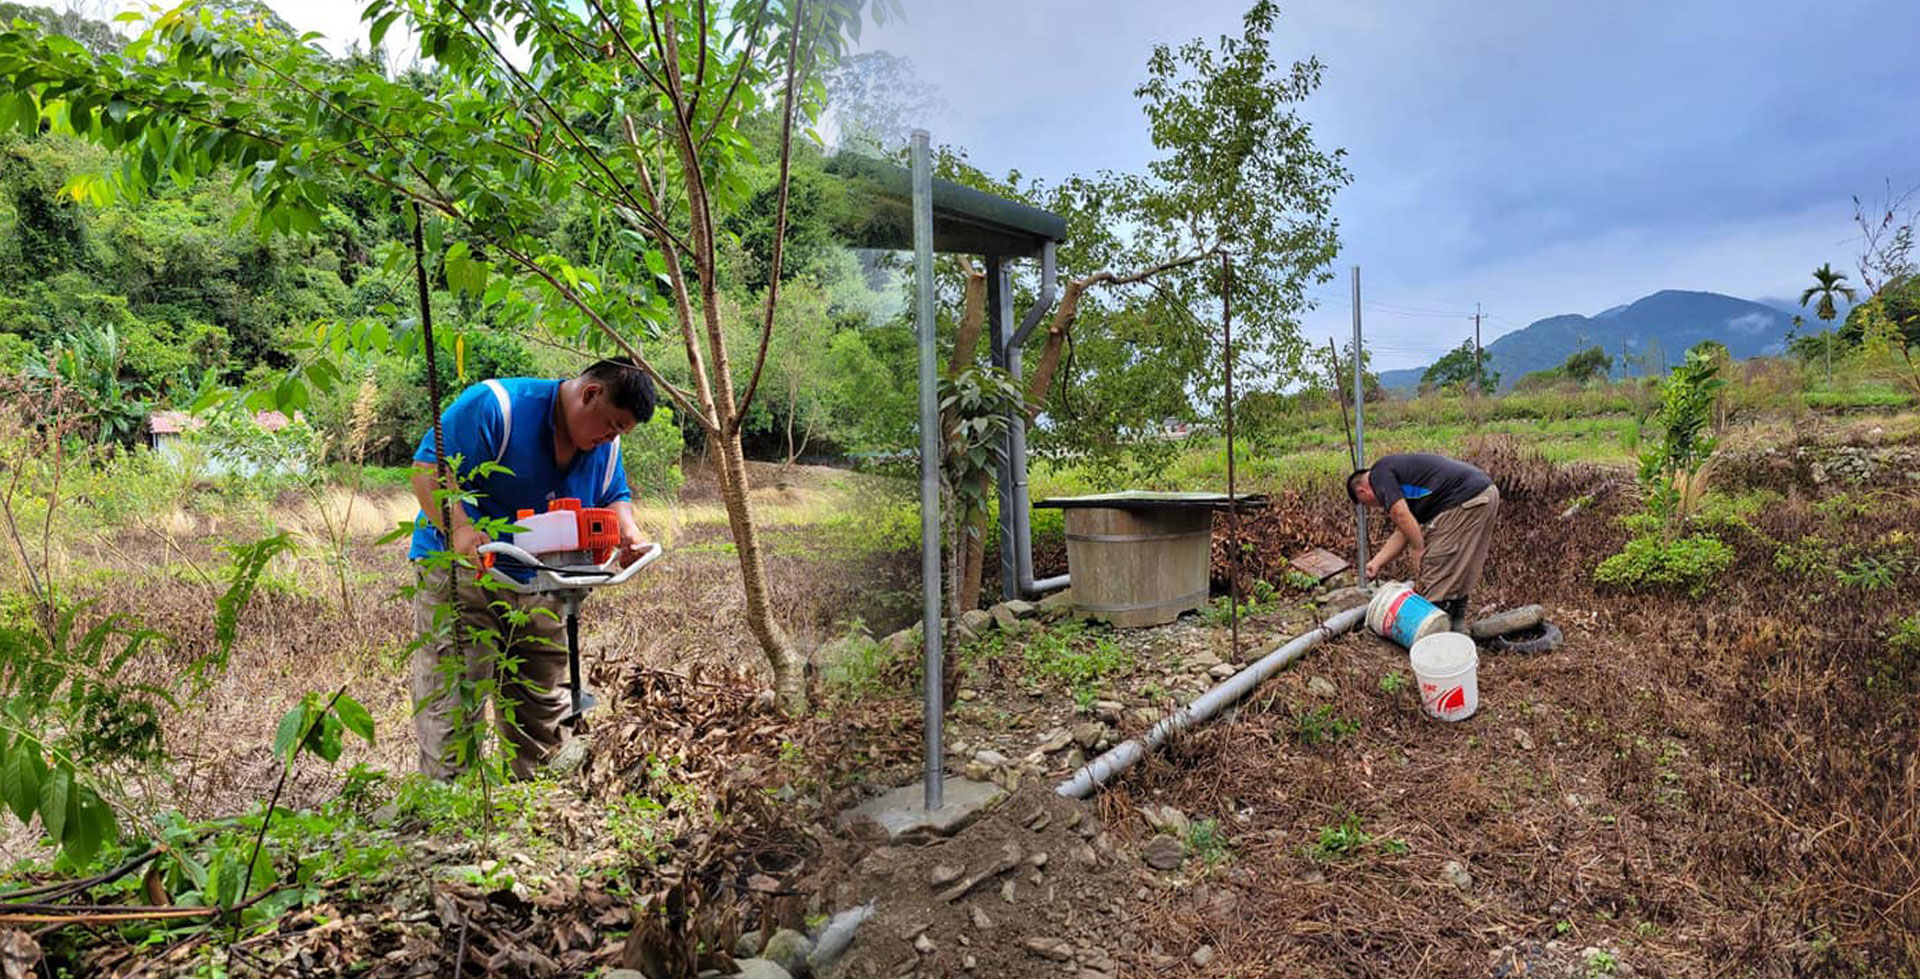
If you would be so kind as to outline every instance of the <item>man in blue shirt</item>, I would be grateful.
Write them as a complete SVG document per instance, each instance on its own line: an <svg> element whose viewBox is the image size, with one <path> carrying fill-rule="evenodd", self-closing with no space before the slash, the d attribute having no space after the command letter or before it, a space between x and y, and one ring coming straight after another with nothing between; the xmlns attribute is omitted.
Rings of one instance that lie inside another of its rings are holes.
<svg viewBox="0 0 1920 979"><path fill-rule="evenodd" d="M1355 471L1347 479L1347 491L1353 502L1385 509L1394 531L1367 563L1366 573L1373 578L1403 552L1410 559L1416 590L1449 614L1453 631L1465 632L1469 593L1481 578L1500 499L1498 488L1485 472L1469 464L1435 454L1409 453L1382 456L1372 467Z"/></svg>
<svg viewBox="0 0 1920 979"><path fill-rule="evenodd" d="M431 430L416 451L412 487L420 507L408 557L415 562L448 548L475 564L477 548L491 539L475 522L493 517L511 522L520 508L544 512L551 500L569 498L616 513L625 556L636 559L647 543L634 518L618 436L651 418L656 398L650 379L625 359L598 361L570 380L511 378L484 381L465 390L443 413L441 427L450 477L474 501L449 503L451 533L443 533L436 493L436 452ZM569 734L560 723L568 707L563 623L558 598L481 589L472 570L455 569L458 586L450 618L446 612L447 580L422 573L413 601L415 625L423 639L412 658L411 684L421 772L440 779L452 779L472 762L479 739L485 684L492 682L497 729L513 750L511 766L516 777L529 778L558 751ZM497 636L497 641L473 641L480 633Z"/></svg>

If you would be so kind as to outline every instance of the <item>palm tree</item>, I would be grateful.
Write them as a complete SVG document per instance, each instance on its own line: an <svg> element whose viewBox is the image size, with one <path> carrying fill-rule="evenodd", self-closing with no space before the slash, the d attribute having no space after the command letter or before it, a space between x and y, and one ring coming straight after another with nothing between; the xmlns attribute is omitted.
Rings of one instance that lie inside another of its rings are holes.
<svg viewBox="0 0 1920 979"><path fill-rule="evenodd" d="M1855 302L1856 296L1852 288L1843 284L1847 278L1844 274L1834 272L1827 262L1813 272L1817 284L1806 289L1801 296L1800 305L1805 307L1812 298L1819 296L1819 301L1815 308L1816 317L1830 324L1838 315L1834 298L1836 294L1843 297L1850 303Z"/></svg>

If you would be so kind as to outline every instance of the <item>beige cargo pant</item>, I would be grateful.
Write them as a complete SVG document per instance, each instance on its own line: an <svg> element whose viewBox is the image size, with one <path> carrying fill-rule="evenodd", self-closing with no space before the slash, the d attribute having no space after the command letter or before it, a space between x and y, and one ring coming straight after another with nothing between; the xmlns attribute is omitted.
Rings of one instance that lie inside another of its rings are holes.
<svg viewBox="0 0 1920 979"><path fill-rule="evenodd" d="M512 750L511 770L516 778L531 778L568 735L559 723L569 707L563 607L555 596L526 595L478 587L470 570L459 571L458 599L450 615L442 611L448 585L444 571L418 575L412 606L416 631L422 640L411 657L411 691L421 773L446 781L468 769L480 739L478 726L485 717L485 695L491 691L496 729ZM525 620L515 624L510 609L526 613Z"/></svg>
<svg viewBox="0 0 1920 979"><path fill-rule="evenodd" d="M1498 487L1490 485L1486 490L1458 506L1441 512L1424 528L1425 550L1421 564L1420 594L1436 602L1463 597L1478 585L1482 575L1500 502Z"/></svg>

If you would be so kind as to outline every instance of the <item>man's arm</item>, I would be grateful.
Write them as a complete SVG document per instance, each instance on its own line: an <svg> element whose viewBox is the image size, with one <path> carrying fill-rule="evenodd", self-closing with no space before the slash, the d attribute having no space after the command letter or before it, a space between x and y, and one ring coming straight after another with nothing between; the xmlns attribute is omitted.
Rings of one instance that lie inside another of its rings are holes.
<svg viewBox="0 0 1920 979"><path fill-rule="evenodd" d="M1397 527L1374 553L1367 563L1366 574L1369 579L1377 578L1382 570L1396 558L1405 546L1406 537Z"/></svg>
<svg viewBox="0 0 1920 979"><path fill-rule="evenodd" d="M416 462L410 482L417 501L422 511L446 536L452 550L471 558L477 558L477 548L491 539L473 525L464 505L457 500L448 499L448 513L453 525L451 531L441 524L441 508L436 496L436 464ZM449 467L448 478L451 483L453 475Z"/></svg>
<svg viewBox="0 0 1920 979"><path fill-rule="evenodd" d="M1405 551L1409 558L1412 572L1411 578L1417 581L1419 577L1425 545L1423 532L1418 522L1413 516L1405 500L1401 499L1395 502L1388 511L1389 518L1396 528L1393 536L1401 539Z"/></svg>
<svg viewBox="0 0 1920 979"><path fill-rule="evenodd" d="M623 567L637 559L650 543L634 517L633 507L630 498L611 502L608 506L614 513L620 529L623 551L621 557Z"/></svg>
<svg viewBox="0 0 1920 979"><path fill-rule="evenodd" d="M474 385L462 392L441 416L442 439L448 466L447 490L458 490L460 460L497 460L508 437L507 420L496 397L481 385ZM447 501L453 527L439 527L441 509L436 497L435 463L438 458L434 432L430 427L423 436L414 455L415 470L410 482L420 508L444 534L451 549L470 558L477 558L477 548L492 538L472 525L469 508L454 497Z"/></svg>

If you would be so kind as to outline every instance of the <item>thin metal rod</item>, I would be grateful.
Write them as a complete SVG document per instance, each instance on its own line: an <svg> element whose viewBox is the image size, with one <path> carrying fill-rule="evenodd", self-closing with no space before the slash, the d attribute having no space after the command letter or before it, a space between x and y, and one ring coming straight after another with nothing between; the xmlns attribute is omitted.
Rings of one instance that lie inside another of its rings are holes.
<svg viewBox="0 0 1920 979"><path fill-rule="evenodd" d="M1349 449L1349 460L1355 469L1359 468L1358 454L1355 446L1354 435L1340 380L1337 348L1333 339L1329 336L1330 364L1330 373L1333 385L1333 399L1339 407L1342 416L1343 430Z"/></svg>
<svg viewBox="0 0 1920 979"><path fill-rule="evenodd" d="M1353 425L1355 469L1364 468L1366 464L1364 433L1364 350L1362 334L1360 266L1352 267L1353 344L1355 353L1353 360ZM1364 506L1356 503L1354 507L1357 551L1356 578L1361 587L1367 585L1368 539L1367 517Z"/></svg>
<svg viewBox="0 0 1920 979"><path fill-rule="evenodd" d="M568 684L572 717L577 718L585 713L583 678L579 650L578 621L579 599L571 596L565 603L565 623L569 670Z"/></svg>
<svg viewBox="0 0 1920 979"><path fill-rule="evenodd" d="M932 172L929 134L924 129L912 132L912 192L915 280L915 310L919 355L919 410L921 485L920 489L923 587L925 775L925 808L930 811L942 808L943 772L942 725L943 721L940 534L938 397L936 368L933 260Z"/></svg>
<svg viewBox="0 0 1920 979"><path fill-rule="evenodd" d="M1235 455L1234 402L1234 356L1231 325L1232 269L1230 256L1223 252L1221 256L1222 268L1222 300L1225 373L1225 424L1227 460L1229 547L1231 561L1230 602L1230 662L1239 662L1240 638L1239 619L1242 574Z"/></svg>

